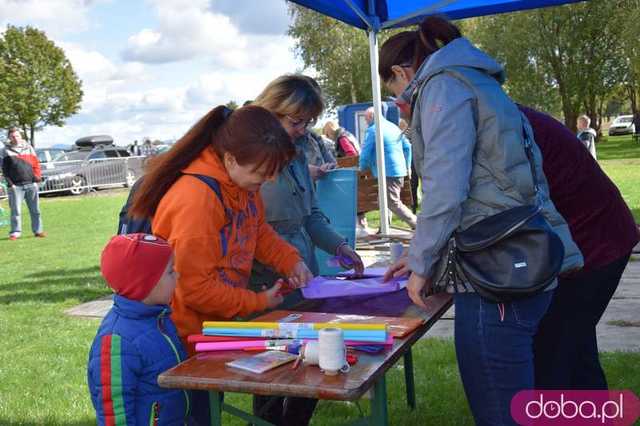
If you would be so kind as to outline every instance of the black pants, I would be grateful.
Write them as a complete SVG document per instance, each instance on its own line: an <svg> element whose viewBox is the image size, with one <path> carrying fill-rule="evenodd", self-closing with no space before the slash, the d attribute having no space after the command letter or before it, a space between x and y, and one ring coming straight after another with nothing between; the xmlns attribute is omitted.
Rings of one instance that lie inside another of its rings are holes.
<svg viewBox="0 0 640 426"><path fill-rule="evenodd" d="M411 167L411 176L410 183L411 181L412 201L412 210L414 214L417 214L418 202L418 191L419 179L414 166L412 162Z"/></svg>
<svg viewBox="0 0 640 426"><path fill-rule="evenodd" d="M197 390L190 391L191 401L191 413L190 420L186 423L190 426L210 426L211 424L210 410L209 395L209 391ZM221 394L221 401L224 401L224 394Z"/></svg>
<svg viewBox="0 0 640 426"><path fill-rule="evenodd" d="M607 389L607 382L599 360L596 332L596 327L617 288L630 256L627 255L607 265L595 270L581 271L569 278L560 278L558 287L555 291L550 307L540 323L534 342L535 384L537 389Z"/></svg>
<svg viewBox="0 0 640 426"><path fill-rule="evenodd" d="M253 402L254 415L278 426L308 426L318 401L316 399L292 397L279 397L254 395Z"/></svg>

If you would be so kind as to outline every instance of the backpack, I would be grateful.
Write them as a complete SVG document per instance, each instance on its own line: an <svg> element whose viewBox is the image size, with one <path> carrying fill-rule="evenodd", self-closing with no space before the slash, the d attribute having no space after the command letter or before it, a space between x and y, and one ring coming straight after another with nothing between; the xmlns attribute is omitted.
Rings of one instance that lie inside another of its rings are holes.
<svg viewBox="0 0 640 426"><path fill-rule="evenodd" d="M342 157L346 156L346 154L340 145L339 141L341 137L345 137L351 145L357 154L359 155L361 151L361 147L354 135L345 129L339 128L336 134L336 151L338 157Z"/></svg>
<svg viewBox="0 0 640 426"><path fill-rule="evenodd" d="M143 218L133 218L128 215L129 210L135 194L145 177L140 177L132 187L128 197L119 214L119 220L117 234L144 233L149 234L153 234L151 223L151 218L147 217ZM197 174L190 174L205 183L212 190L219 200L224 206L222 193L219 184L217 180L209 176ZM230 214L229 209L225 207L225 211L227 218L227 225L220 231L223 250L223 256L226 255L227 247L227 239L233 222L229 220Z"/></svg>
<svg viewBox="0 0 640 426"><path fill-rule="evenodd" d="M584 130L586 131L581 131L577 136L578 138L583 144L587 149L590 149L593 144L595 144L595 135L591 132L588 130Z"/></svg>

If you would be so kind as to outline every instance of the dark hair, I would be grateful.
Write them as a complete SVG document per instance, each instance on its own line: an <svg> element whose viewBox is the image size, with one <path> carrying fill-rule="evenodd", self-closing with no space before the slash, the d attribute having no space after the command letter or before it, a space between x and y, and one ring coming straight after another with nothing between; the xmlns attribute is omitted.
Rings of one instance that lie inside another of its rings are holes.
<svg viewBox="0 0 640 426"><path fill-rule="evenodd" d="M429 16L422 21L417 31L418 36L413 59L413 68L415 72L422 64L426 58L439 49L454 40L462 36L459 29L447 19L436 16Z"/></svg>
<svg viewBox="0 0 640 426"><path fill-rule="evenodd" d="M415 72L420 67L426 58L439 49L454 40L462 36L458 28L446 19L438 16L431 16L424 19L416 31L405 31L392 36L381 46L380 59L378 71L383 81L388 81L393 77L392 66L397 65L410 65Z"/></svg>
<svg viewBox="0 0 640 426"><path fill-rule="evenodd" d="M134 197L131 213L132 217L153 217L163 196L182 174L182 170L195 160L206 149L211 148L222 161L225 152L234 156L239 165L253 165L257 169L265 165L267 175L272 176L279 172L295 155L295 146L275 115L263 108L253 105L239 108L233 111L224 106L218 106L204 116L168 151L152 160L142 183Z"/></svg>
<svg viewBox="0 0 640 426"><path fill-rule="evenodd" d="M415 51L416 35L416 31L404 31L394 35L384 42L381 48L378 71L381 78L384 82L388 81L393 77L392 66L397 65L412 65Z"/></svg>

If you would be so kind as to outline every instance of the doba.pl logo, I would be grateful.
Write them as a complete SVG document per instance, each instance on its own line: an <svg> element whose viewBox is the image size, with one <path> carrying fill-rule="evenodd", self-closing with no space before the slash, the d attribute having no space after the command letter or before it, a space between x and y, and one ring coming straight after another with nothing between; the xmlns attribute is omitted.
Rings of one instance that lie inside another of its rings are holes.
<svg viewBox="0 0 640 426"><path fill-rule="evenodd" d="M631 390L619 391L608 390L602 391L592 391L588 390L574 391L542 390L528 390L518 392L511 401L511 415L516 422L521 425L534 425L538 426L555 425L582 426L610 425L625 426L633 424L640 415L640 400Z"/></svg>

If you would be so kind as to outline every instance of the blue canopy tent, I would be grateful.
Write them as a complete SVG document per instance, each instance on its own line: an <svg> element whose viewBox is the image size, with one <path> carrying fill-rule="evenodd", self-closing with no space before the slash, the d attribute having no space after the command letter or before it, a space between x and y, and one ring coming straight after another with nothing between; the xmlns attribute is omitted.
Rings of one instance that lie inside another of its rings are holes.
<svg viewBox="0 0 640 426"><path fill-rule="evenodd" d="M295 3L367 31L369 40L373 99L376 123L381 117L381 90L378 72L378 49L377 36L380 30L405 26L418 23L427 15L442 14L451 19L458 19L553 6L582 1L581 0L423 0L289 0ZM376 125L376 157L378 173L380 217L381 230L382 234L388 234L389 226L386 192L386 177L381 127Z"/></svg>

